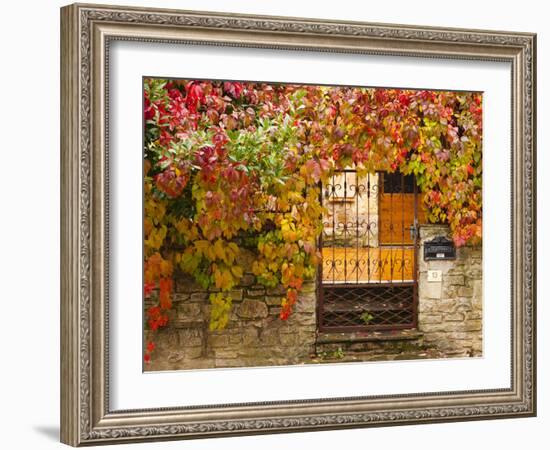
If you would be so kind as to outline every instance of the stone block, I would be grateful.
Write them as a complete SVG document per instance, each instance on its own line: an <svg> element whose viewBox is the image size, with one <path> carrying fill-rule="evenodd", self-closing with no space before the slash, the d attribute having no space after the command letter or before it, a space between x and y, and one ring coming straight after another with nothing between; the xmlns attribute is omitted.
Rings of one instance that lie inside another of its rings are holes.
<svg viewBox="0 0 550 450"><path fill-rule="evenodd" d="M444 282L450 285L459 285L463 286L465 283L465 279L464 275L460 274L455 274L453 275L447 275L445 278Z"/></svg>
<svg viewBox="0 0 550 450"><path fill-rule="evenodd" d="M255 277L253 274L247 273L245 274L244 274L240 281L240 285L244 287L252 286L255 282Z"/></svg>
<svg viewBox="0 0 550 450"><path fill-rule="evenodd" d="M459 331L448 332L448 339L453 340L451 341L464 340L471 340L472 338L472 334L468 332L463 331L463 329ZM463 345L465 344L460 344Z"/></svg>
<svg viewBox="0 0 550 450"><path fill-rule="evenodd" d="M176 352L171 352L167 355L165 355L162 359L172 364L176 364L184 362L187 358L187 353L183 351L174 351ZM158 356L154 359L158 360Z"/></svg>
<svg viewBox="0 0 550 450"><path fill-rule="evenodd" d="M459 312L455 312L457 313L448 314L444 316L444 320L447 322L463 322L465 319L465 313Z"/></svg>
<svg viewBox="0 0 550 450"><path fill-rule="evenodd" d="M275 319L275 317L271 316L268 315L267 318L253 319L248 319L246 323L246 326L252 326L258 329L262 329L270 325Z"/></svg>
<svg viewBox="0 0 550 450"><path fill-rule="evenodd" d="M434 311L436 303L434 300L421 297L419 299L418 306L418 310L420 314L426 314L431 313Z"/></svg>
<svg viewBox="0 0 550 450"><path fill-rule="evenodd" d="M184 293L178 293L176 292L173 296L173 303L177 303L184 302L190 299L190 294Z"/></svg>
<svg viewBox="0 0 550 450"><path fill-rule="evenodd" d="M285 296L287 291L287 289L280 285L273 288L268 288L266 291L267 295L274 296Z"/></svg>
<svg viewBox="0 0 550 450"><path fill-rule="evenodd" d="M316 286L315 282L311 281L306 281L305 283L304 281L301 291L303 293L312 293L316 292Z"/></svg>
<svg viewBox="0 0 550 450"><path fill-rule="evenodd" d="M418 321L420 327L424 324L437 324L442 322L444 317L440 314L419 314Z"/></svg>
<svg viewBox="0 0 550 450"><path fill-rule="evenodd" d="M263 330L259 335L259 342L260 340L262 346L266 346L279 345L280 343L279 329L268 329L267 330Z"/></svg>
<svg viewBox="0 0 550 450"><path fill-rule="evenodd" d="M473 332L482 330L482 321L480 320L469 320L465 322L463 327L464 331L468 331Z"/></svg>
<svg viewBox="0 0 550 450"><path fill-rule="evenodd" d="M190 300L195 302L200 301L207 301L209 296L209 293L205 291L200 291L202 292L195 292L190 295Z"/></svg>
<svg viewBox="0 0 550 450"><path fill-rule="evenodd" d="M242 289L234 289L229 292L229 296L231 297L233 301L239 301L243 299L244 290Z"/></svg>
<svg viewBox="0 0 550 450"><path fill-rule="evenodd" d="M482 278L482 272L481 268L470 268L472 269L466 271L465 273L468 279L469 278L471 280L481 280Z"/></svg>
<svg viewBox="0 0 550 450"><path fill-rule="evenodd" d="M290 317L289 320L298 327L310 325L316 325L316 317L314 312L308 313L301 313L295 310Z"/></svg>
<svg viewBox="0 0 550 450"><path fill-rule="evenodd" d="M265 295L266 291L265 287L260 285L254 285L246 289L245 299L246 298L251 297L255 298L259 297L263 297Z"/></svg>
<svg viewBox="0 0 550 450"><path fill-rule="evenodd" d="M472 280L473 294L472 303L474 307L481 309L482 308L483 296L483 285L482 280L474 280L473 282Z"/></svg>
<svg viewBox="0 0 550 450"><path fill-rule="evenodd" d="M242 331L242 345L245 347L255 346L259 344L260 343L258 335L258 331L256 328L252 327Z"/></svg>
<svg viewBox="0 0 550 450"><path fill-rule="evenodd" d="M481 340L474 340L473 344L472 345L472 350L473 350L475 354L481 354L482 352L483 347L482 342Z"/></svg>
<svg viewBox="0 0 550 450"><path fill-rule="evenodd" d="M419 231L420 239L422 243L426 240L430 240L434 237L442 235L447 237L449 233L449 228L447 225L433 224L424 224L419 227Z"/></svg>
<svg viewBox="0 0 550 450"><path fill-rule="evenodd" d="M245 299L239 306L237 314L240 317L244 319L255 319L264 318L268 316L268 310L267 306L265 302L259 300Z"/></svg>
<svg viewBox="0 0 550 450"><path fill-rule="evenodd" d="M191 359L195 359L199 358L203 356L203 347L201 346L197 346L193 347L189 347L185 348L185 357Z"/></svg>
<svg viewBox="0 0 550 450"><path fill-rule="evenodd" d="M201 304L197 303L184 303L177 306L177 314L178 320L196 319L202 316Z"/></svg>
<svg viewBox="0 0 550 450"><path fill-rule="evenodd" d="M476 258L481 260L482 256L482 248L480 245L476 245L478 246L469 247L471 252L471 256L472 258Z"/></svg>
<svg viewBox="0 0 550 450"><path fill-rule="evenodd" d="M281 295L277 296L271 295L269 295L265 297L265 302L266 300L267 305L272 306L280 306L283 296Z"/></svg>
<svg viewBox="0 0 550 450"><path fill-rule="evenodd" d="M309 330L305 329L305 326L304 329L300 330L298 333L298 339L301 346L314 346L316 341L316 332L315 327L313 327Z"/></svg>
<svg viewBox="0 0 550 450"><path fill-rule="evenodd" d="M449 348L445 350L445 353L446 357L451 357L455 358L460 357L466 357L470 356L470 349L460 348Z"/></svg>
<svg viewBox="0 0 550 450"><path fill-rule="evenodd" d="M315 292L309 293L301 294L298 299L294 308L295 312L301 312L314 313L316 309L317 297Z"/></svg>
<svg viewBox="0 0 550 450"><path fill-rule="evenodd" d="M474 293L474 291L472 287L462 286L460 286L457 292L460 297L472 297Z"/></svg>
<svg viewBox="0 0 550 450"><path fill-rule="evenodd" d="M442 332L448 331L447 330L446 325L443 323L426 323L420 324L419 322L419 330L425 333Z"/></svg>
<svg viewBox="0 0 550 450"><path fill-rule="evenodd" d="M445 297L448 298L453 298L457 297L458 293L458 290L459 286L453 285L446 285L444 288L443 292Z"/></svg>
<svg viewBox="0 0 550 450"><path fill-rule="evenodd" d="M240 319L237 313L238 307L237 305L233 305L230 312L230 321L233 322L238 322Z"/></svg>
<svg viewBox="0 0 550 450"><path fill-rule="evenodd" d="M456 303L457 307L456 306L456 311L465 312L470 312L473 310L471 302L471 299L467 298L459 298L461 297L454 299Z"/></svg>
<svg viewBox="0 0 550 450"><path fill-rule="evenodd" d="M280 341L283 346L293 346L298 344L299 343L298 336L297 334L281 334L280 337Z"/></svg>
<svg viewBox="0 0 550 450"><path fill-rule="evenodd" d="M448 271L454 267L453 261L451 260L433 260L425 262L426 266L426 270L439 270L441 271L443 276L445 276L448 272ZM423 260L423 258L420 259Z"/></svg>
<svg viewBox="0 0 550 450"><path fill-rule="evenodd" d="M457 306L457 301L454 299L443 299L434 305L434 311L445 313L451 313L455 311L458 305Z"/></svg>
<svg viewBox="0 0 550 450"><path fill-rule="evenodd" d="M482 319L482 314L481 310L473 309L475 310L473 310L467 314L467 319Z"/></svg>
<svg viewBox="0 0 550 450"><path fill-rule="evenodd" d="M422 284L419 288L419 294L421 297L425 297L433 299L440 299L442 296L442 282L427 282Z"/></svg>
<svg viewBox="0 0 550 450"><path fill-rule="evenodd" d="M201 340L204 336L204 329L201 327L197 327L193 328L189 328L177 331L179 335L183 340L188 339L197 338L201 338Z"/></svg>
<svg viewBox="0 0 550 450"><path fill-rule="evenodd" d="M208 345L213 348L226 347L229 345L230 339L229 335L225 334L221 334L223 335L212 335L208 336Z"/></svg>
<svg viewBox="0 0 550 450"><path fill-rule="evenodd" d="M179 343L182 347L193 346L202 346L203 340L203 333L202 329L183 329L178 331Z"/></svg>
<svg viewBox="0 0 550 450"><path fill-rule="evenodd" d="M162 335L158 333L153 339L155 346L155 356L157 351L159 355L163 352L179 351L180 347L178 337L176 333L170 332L171 333L166 333Z"/></svg>
<svg viewBox="0 0 550 450"><path fill-rule="evenodd" d="M238 357L238 353L236 350L226 349L216 349L215 352L215 357L218 361L218 359L223 359L236 358Z"/></svg>
<svg viewBox="0 0 550 450"><path fill-rule="evenodd" d="M216 358L214 364L214 366L218 368L231 367L245 367L249 365L243 360L239 358Z"/></svg>
<svg viewBox="0 0 550 450"><path fill-rule="evenodd" d="M230 337L229 341L230 345L240 345L242 341L242 336L240 332L233 334L230 335Z"/></svg>

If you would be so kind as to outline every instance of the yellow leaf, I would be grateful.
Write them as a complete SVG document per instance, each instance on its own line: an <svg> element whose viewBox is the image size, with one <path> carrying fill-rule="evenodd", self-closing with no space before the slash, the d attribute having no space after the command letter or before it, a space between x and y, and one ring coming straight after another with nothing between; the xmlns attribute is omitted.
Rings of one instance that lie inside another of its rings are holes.
<svg viewBox="0 0 550 450"><path fill-rule="evenodd" d="M223 284L221 288L224 290L228 290L232 288L233 286L233 278L230 271L228 270L224 270L223 273Z"/></svg>
<svg viewBox="0 0 550 450"><path fill-rule="evenodd" d="M262 274L265 270L265 264L262 262L254 261L252 265L252 269L253 273L257 276Z"/></svg>
<svg viewBox="0 0 550 450"><path fill-rule="evenodd" d="M233 279L229 270L225 269L219 269L214 271L215 286L219 289L226 290L230 289L233 285Z"/></svg>
<svg viewBox="0 0 550 450"><path fill-rule="evenodd" d="M225 260L226 256L224 248L224 241L220 239L219 239L215 242L214 247L214 253L217 258L221 260Z"/></svg>
<svg viewBox="0 0 550 450"><path fill-rule="evenodd" d="M241 267L235 265L231 267L231 271L235 277L239 279L242 278L243 274L243 271Z"/></svg>
<svg viewBox="0 0 550 450"><path fill-rule="evenodd" d="M160 270L161 274L165 277L171 277L172 275L172 269L173 271L172 265L169 261L165 260L162 260L160 264Z"/></svg>
<svg viewBox="0 0 550 450"><path fill-rule="evenodd" d="M206 257L206 252L209 246L209 241L205 240L198 240L194 242L195 248L196 246L197 252L201 255L205 255Z"/></svg>

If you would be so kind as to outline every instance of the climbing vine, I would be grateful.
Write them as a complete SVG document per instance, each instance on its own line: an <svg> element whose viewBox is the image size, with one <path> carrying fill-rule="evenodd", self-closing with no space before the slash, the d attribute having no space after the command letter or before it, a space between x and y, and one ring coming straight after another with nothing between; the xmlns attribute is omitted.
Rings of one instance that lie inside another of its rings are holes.
<svg viewBox="0 0 550 450"><path fill-rule="evenodd" d="M158 291L158 303L147 311L148 326L152 332L167 324L173 289L173 275L176 270L189 274L205 289L212 288L210 329L222 329L227 325L231 303L230 290L240 283L245 268L252 271L258 283L268 287L283 286L287 292L281 299L281 319L288 319L304 280L314 277L319 256L316 243L322 228L320 219L323 209L319 200L319 183L327 180L336 169L355 167L360 175L379 170L415 175L430 222L448 222L457 247L481 240L482 220L481 174L482 98L480 93L278 84L150 79L144 81L144 247L145 251L144 290L146 298ZM254 255L251 266L243 267L243 252ZM149 360L155 344L149 342L144 359Z"/></svg>

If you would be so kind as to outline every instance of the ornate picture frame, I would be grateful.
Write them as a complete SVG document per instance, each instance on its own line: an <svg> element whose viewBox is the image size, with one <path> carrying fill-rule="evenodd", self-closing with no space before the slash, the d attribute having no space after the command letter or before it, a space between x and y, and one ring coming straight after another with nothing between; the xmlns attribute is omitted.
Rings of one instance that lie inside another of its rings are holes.
<svg viewBox="0 0 550 450"><path fill-rule="evenodd" d="M62 442L74 446L159 440L318 430L536 416L536 115L536 34L330 21L322 20L75 4L61 8L61 438ZM153 42L166 44L197 43L208 45L263 49L308 50L323 52L465 60L474 65L478 61L507 62L511 67L511 238L511 333L510 384L508 388L316 399L116 410L110 406L109 363L109 182L109 46L116 41Z"/></svg>

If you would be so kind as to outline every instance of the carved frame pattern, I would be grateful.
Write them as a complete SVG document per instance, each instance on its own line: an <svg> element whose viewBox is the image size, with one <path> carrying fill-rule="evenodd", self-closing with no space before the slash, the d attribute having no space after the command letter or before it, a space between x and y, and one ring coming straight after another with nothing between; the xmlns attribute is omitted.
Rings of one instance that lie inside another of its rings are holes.
<svg viewBox="0 0 550 450"><path fill-rule="evenodd" d="M62 99L62 250L62 380L61 436L63 442L74 446L144 440L319 430L323 429L508 417L533 416L536 410L535 289L536 284L535 251L535 98L536 36L532 34L374 24L354 22L344 23L319 20L84 5L71 5L61 9ZM104 230L108 223L107 173L108 151L103 140L108 133L108 117L102 101L107 97L108 73L109 44L113 39L275 48L461 59L510 61L513 67L512 170L512 196L513 297L512 388L483 391L411 394L398 396L260 403L236 405L215 405L208 407L185 407L168 410L110 411L108 395L108 348L106 287L109 281L105 264L108 244Z"/></svg>

